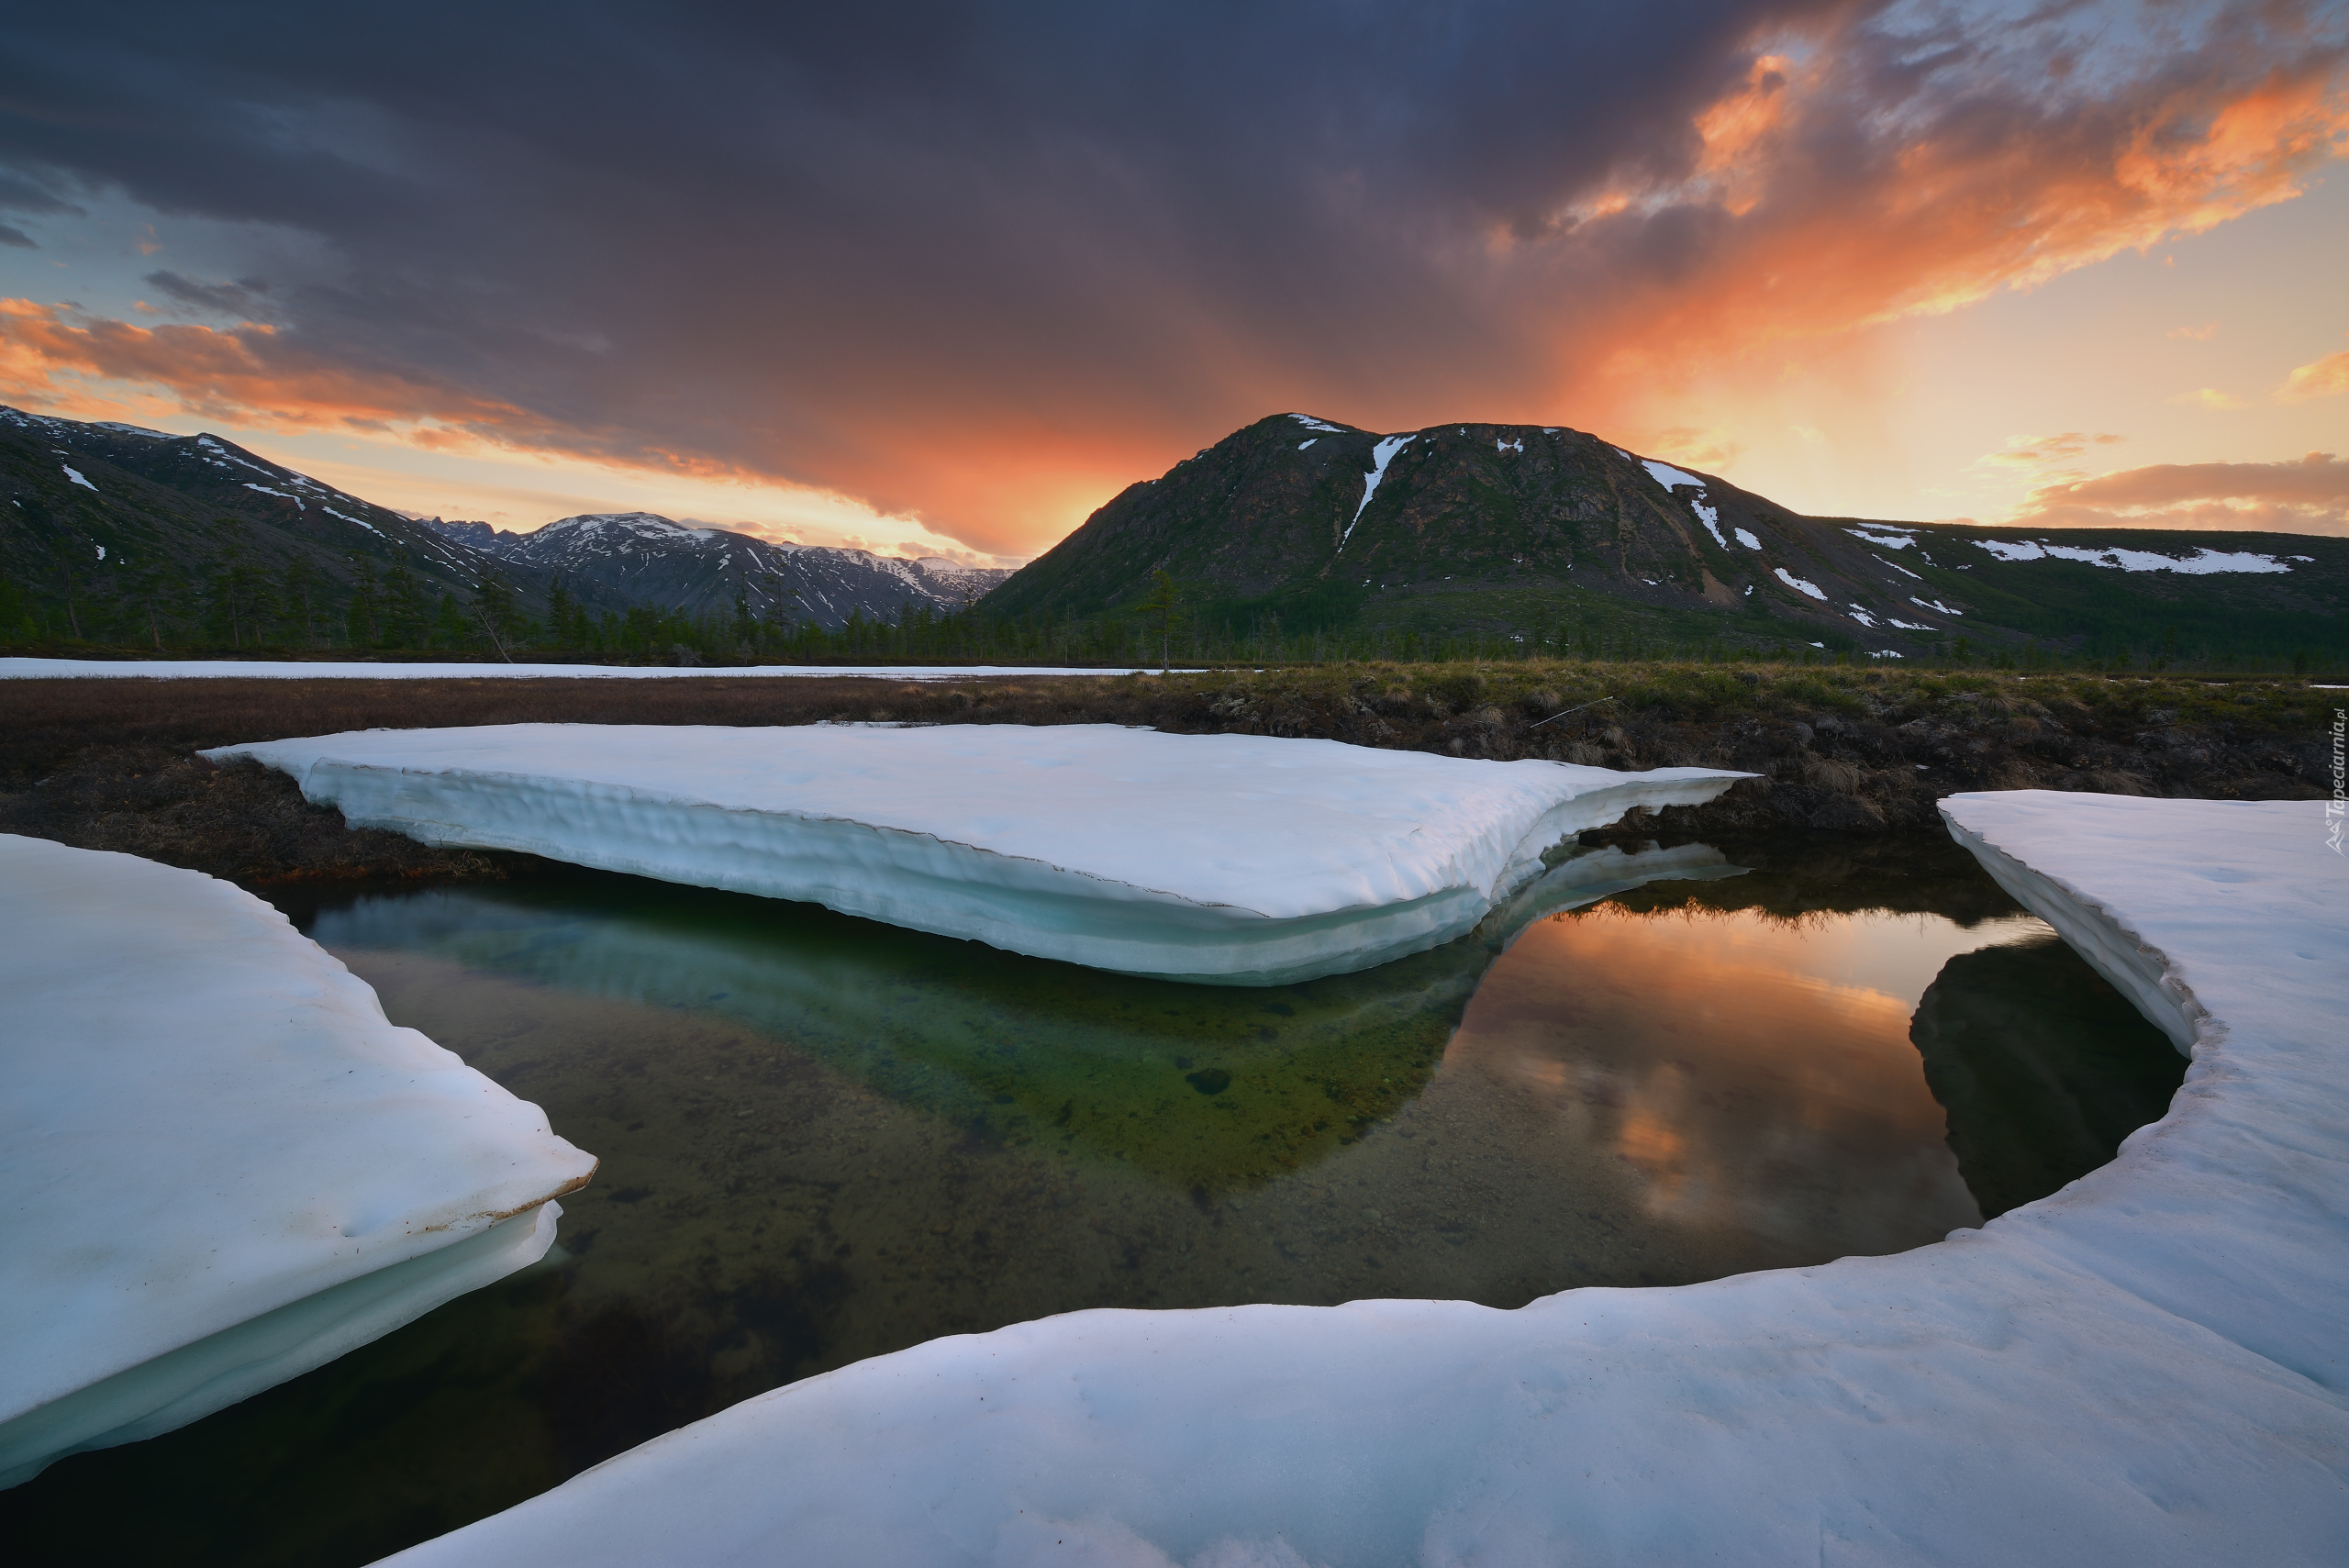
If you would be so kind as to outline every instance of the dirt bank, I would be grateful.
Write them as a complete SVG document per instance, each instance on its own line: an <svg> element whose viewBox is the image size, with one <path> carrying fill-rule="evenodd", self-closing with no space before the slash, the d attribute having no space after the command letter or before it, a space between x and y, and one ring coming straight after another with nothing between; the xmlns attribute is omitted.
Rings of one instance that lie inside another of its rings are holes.
<svg viewBox="0 0 2349 1568"><path fill-rule="evenodd" d="M1939 830L1932 802L1956 791L2035 787L2215 798L2314 798L2322 795L2332 713L2345 695L2287 682L1720 666L1557 663L1414 666L1359 665L1237 674L982 679L930 684L866 678L592 680L78 680L0 682L0 830L126 851L256 884L310 878L506 876L530 864L525 857L432 850L389 834L345 829L338 814L306 805L290 780L250 765L219 769L193 755L210 745L360 728L519 722L760 725L840 721L1149 724L1173 732L1261 732L1491 759L1542 758L1628 769L1707 764L1762 774L1712 805L1625 826L1622 833L1739 834L1806 827L1865 837Z"/></svg>

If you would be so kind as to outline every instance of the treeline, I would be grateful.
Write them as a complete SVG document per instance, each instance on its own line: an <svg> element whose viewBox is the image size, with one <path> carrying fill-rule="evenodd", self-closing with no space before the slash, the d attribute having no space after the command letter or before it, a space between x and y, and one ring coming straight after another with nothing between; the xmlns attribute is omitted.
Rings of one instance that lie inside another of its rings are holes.
<svg viewBox="0 0 2349 1568"><path fill-rule="evenodd" d="M1388 662L1520 662L1566 658L1609 662L1770 663L1830 666L1896 662L1854 642L1838 646L1738 637L1675 638L1621 622L1562 618L1536 629L1434 634L1409 629L1285 629L1277 614L1254 617L1243 626L1185 611L1174 595L1162 591L1128 614L1055 622L908 602L892 617L852 616L837 629L784 613L761 616L739 591L730 609L695 614L654 607L590 608L556 581L541 614L530 613L509 585L493 576L468 596L433 590L405 566L354 562L351 580L338 582L302 560L271 572L231 556L200 577L129 569L39 600L0 578L0 647L195 653L354 651L379 654L472 652L511 660L547 657L623 663L1019 663L1070 667ZM2174 630L2139 649L2089 654L2062 645L1978 643L1965 637L1898 662L1907 666L1993 670L2318 672L2343 668L2339 651L2306 649L2256 653L2183 645Z"/></svg>

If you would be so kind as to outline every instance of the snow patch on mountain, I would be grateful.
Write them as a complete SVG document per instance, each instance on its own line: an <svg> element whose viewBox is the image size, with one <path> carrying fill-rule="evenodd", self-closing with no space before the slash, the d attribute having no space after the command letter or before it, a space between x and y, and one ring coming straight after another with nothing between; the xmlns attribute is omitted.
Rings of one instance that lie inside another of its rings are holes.
<svg viewBox="0 0 2349 1568"><path fill-rule="evenodd" d="M1367 475L1364 491L1354 515L1341 538L1340 548L1343 547L1375 493L1392 459L1415 438L1415 434L1386 437L1376 443L1373 454L1374 466Z"/></svg>
<svg viewBox="0 0 2349 1568"><path fill-rule="evenodd" d="M2008 541L1979 539L1970 541L2003 562L2064 560L2129 572L2171 572L2183 574L2252 573L2289 573L2292 568L2270 555L2246 551L2223 552L2202 548L2190 557L2179 558L2149 551L2116 548L2090 549L2054 544L2042 540Z"/></svg>
<svg viewBox="0 0 2349 1568"><path fill-rule="evenodd" d="M1706 481L1657 460L1639 460L1649 474L1670 493L1675 485L1694 486L1698 495L1687 501L1697 517L1720 548L1727 549L1729 542L1719 525L1719 509L1707 504L1708 487ZM1746 537L1741 529L1741 537Z"/></svg>
<svg viewBox="0 0 2349 1568"><path fill-rule="evenodd" d="M1705 481L1666 463L1654 460L1642 459L1642 466L1667 491L1683 484L1696 487L1701 494L1708 487Z"/></svg>
<svg viewBox="0 0 2349 1568"><path fill-rule="evenodd" d="M1793 575L1782 567L1773 569L1775 573L1785 584L1823 604L1828 601L1828 596L1817 584Z"/></svg>
<svg viewBox="0 0 2349 1568"><path fill-rule="evenodd" d="M63 473L72 484L90 490L95 494L99 494L96 486L88 480L78 471L70 465L61 464Z"/></svg>

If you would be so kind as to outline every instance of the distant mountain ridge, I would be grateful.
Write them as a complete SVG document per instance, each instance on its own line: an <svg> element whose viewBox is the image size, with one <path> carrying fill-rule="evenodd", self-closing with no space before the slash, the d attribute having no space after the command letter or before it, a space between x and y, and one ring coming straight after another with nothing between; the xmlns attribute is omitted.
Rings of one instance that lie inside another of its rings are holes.
<svg viewBox="0 0 2349 1568"><path fill-rule="evenodd" d="M837 630L855 613L867 621L894 617L907 605L959 610L1011 575L1008 569L969 568L939 557L907 562L859 550L774 542L720 528L690 528L656 513L629 512L573 515L526 534L492 529L486 523L429 521L426 526L498 559L562 579L574 593L675 607L692 613L729 608L739 590L755 617L776 611Z"/></svg>
<svg viewBox="0 0 2349 1568"><path fill-rule="evenodd" d="M503 533L484 523L410 519L209 433L181 437L117 422L75 421L0 406L0 579L57 616L62 631L154 643L192 635L233 645L265 640L315 647L390 639L413 647L450 635L441 619L471 626L472 606L489 582L504 582L526 614L544 615L556 579L587 610L731 611L738 588L759 618L776 615L837 631L852 618L893 619L907 606L960 609L1009 574L935 559L907 562L856 550L776 544L719 528L690 528L648 512L571 517L529 534Z"/></svg>
<svg viewBox="0 0 2349 1568"><path fill-rule="evenodd" d="M320 631L344 625L355 595L367 595L371 616L429 617L443 595L471 595L502 564L485 552L211 434L175 436L127 424L65 420L0 406L0 571L79 626L84 601L132 611L150 631L184 612L200 583L219 587L205 614L221 620L221 640L242 640L301 619ZM542 585L526 573L511 573L527 604Z"/></svg>
<svg viewBox="0 0 2349 1568"><path fill-rule="evenodd" d="M1715 640L1760 648L1804 644L1901 658L1967 643L1992 648L2040 639L2080 650L2185 643L2337 648L2349 641L2349 540L2275 534L2209 534L2133 529L2051 531L2026 539L1985 528L1809 517L1710 475L1629 452L1588 433L1560 427L1453 423L1386 435L1295 412L1264 417L1111 499L1074 533L987 596L989 610L1060 620L1131 610L1161 570L1174 576L1201 616L1434 635L1466 628L1553 645L1595 626L1680 642Z"/></svg>

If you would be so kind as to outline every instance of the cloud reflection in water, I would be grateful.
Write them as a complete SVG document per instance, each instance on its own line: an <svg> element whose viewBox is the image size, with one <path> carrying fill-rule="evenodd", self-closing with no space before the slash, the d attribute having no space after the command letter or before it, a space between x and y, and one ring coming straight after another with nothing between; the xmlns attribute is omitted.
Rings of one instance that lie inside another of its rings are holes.
<svg viewBox="0 0 2349 1568"><path fill-rule="evenodd" d="M2026 917L1968 929L1935 917L1843 915L1787 921L1756 911L1637 914L1609 904L1535 923L1487 973L1443 1059L1442 1077L1482 1079L1540 1102L1561 1140L1610 1150L1634 1173L1649 1217L1696 1230L1742 1231L1826 1254L1894 1251L1983 1221L1947 1145L1945 1114L1930 1091L1909 1034L1910 1017L1926 984L1952 954L2039 935L2043 929Z"/></svg>

